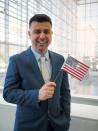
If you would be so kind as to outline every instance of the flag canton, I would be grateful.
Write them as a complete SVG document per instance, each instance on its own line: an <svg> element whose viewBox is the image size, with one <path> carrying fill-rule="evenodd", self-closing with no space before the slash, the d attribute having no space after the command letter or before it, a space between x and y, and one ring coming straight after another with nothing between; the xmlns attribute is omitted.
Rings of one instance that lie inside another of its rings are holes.
<svg viewBox="0 0 98 131"><path fill-rule="evenodd" d="M69 56L66 61L66 65L67 64L72 67L75 68L76 68L79 63L79 61L70 56Z"/></svg>

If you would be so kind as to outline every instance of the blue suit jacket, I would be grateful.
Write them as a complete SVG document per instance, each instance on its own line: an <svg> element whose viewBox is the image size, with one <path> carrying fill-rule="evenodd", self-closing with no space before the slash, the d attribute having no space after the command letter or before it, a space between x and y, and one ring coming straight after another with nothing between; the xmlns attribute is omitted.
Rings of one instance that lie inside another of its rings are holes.
<svg viewBox="0 0 98 131"><path fill-rule="evenodd" d="M60 55L56 53L49 51L49 54L52 66L52 72L51 81L54 81L59 71L61 71L60 72L56 80L56 84L57 84L53 98L45 101L38 102L38 96L39 90L44 83L41 73L34 55L31 50L30 48L25 51L19 54L15 55L10 58L9 64L6 75L3 93L3 96L6 101L12 103L17 104L16 117L14 131L48 131L47 126L48 128L48 120L53 128L53 131L67 131L69 127L70 119L70 93L67 73L63 72L61 69L61 67L64 61L64 58Z"/></svg>

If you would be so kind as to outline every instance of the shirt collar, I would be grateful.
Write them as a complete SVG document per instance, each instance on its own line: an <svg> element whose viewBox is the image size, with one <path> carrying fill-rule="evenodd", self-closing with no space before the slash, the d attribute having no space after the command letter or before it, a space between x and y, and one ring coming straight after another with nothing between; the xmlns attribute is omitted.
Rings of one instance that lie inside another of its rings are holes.
<svg viewBox="0 0 98 131"><path fill-rule="evenodd" d="M31 45L31 49L35 56L38 62L41 56L41 54L40 54L32 48L32 47ZM49 60L49 51L47 51L44 55L47 61Z"/></svg>

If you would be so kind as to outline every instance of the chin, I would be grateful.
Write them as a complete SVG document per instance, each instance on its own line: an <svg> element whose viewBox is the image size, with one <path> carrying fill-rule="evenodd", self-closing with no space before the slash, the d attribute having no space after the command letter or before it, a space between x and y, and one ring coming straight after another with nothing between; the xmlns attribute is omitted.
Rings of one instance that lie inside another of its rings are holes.
<svg viewBox="0 0 98 131"><path fill-rule="evenodd" d="M40 54L41 53L44 53L48 50L44 49L46 50L42 49L39 49Z"/></svg>

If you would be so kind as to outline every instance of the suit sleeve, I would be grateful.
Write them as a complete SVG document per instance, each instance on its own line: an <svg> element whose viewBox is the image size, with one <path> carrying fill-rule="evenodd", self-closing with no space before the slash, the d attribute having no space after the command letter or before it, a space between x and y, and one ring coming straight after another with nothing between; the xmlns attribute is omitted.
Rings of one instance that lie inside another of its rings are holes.
<svg viewBox="0 0 98 131"><path fill-rule="evenodd" d="M60 115L58 117L52 118L52 123L54 128L56 128L56 131L61 131L59 130L66 131L64 130L68 131L68 130L70 126L70 100L71 96L70 95L70 91L69 86L68 77L67 73L63 72L63 78L60 91L60 97L61 95L60 100Z"/></svg>
<svg viewBox="0 0 98 131"><path fill-rule="evenodd" d="M20 105L29 106L34 106L35 108L39 108L38 97L38 93L39 91L37 89L33 90L26 90L22 89L22 81L20 75L18 71L17 65L13 57L11 57L9 61L9 63L6 75L4 87L3 93L3 97L7 102Z"/></svg>
<svg viewBox="0 0 98 131"><path fill-rule="evenodd" d="M67 73L63 71L63 78L61 90L61 101L60 99L61 103L61 113L62 117L65 116L66 116L67 129L68 127L69 129L70 119L70 110L71 98L69 86L68 75Z"/></svg>
<svg viewBox="0 0 98 131"><path fill-rule="evenodd" d="M63 72L63 78L61 92L61 106L63 111L66 115L66 117L70 117L70 99L71 99L69 86L68 77L67 73Z"/></svg>

